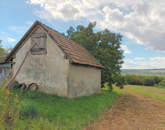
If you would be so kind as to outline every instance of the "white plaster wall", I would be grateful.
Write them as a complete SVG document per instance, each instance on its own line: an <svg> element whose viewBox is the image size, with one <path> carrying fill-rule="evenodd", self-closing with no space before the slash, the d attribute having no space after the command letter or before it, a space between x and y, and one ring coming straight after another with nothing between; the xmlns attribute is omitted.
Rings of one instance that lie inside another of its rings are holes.
<svg viewBox="0 0 165 130"><path fill-rule="evenodd" d="M68 97L72 98L75 97L82 96L86 96L95 93L101 89L101 70L96 68L83 66L78 65L74 65L70 64L68 84Z"/></svg>
<svg viewBox="0 0 165 130"><path fill-rule="evenodd" d="M51 38L47 35L47 42L46 40L47 46L47 54L45 55L33 55L29 54L19 74L17 75L16 80L21 83L25 83L28 84L33 83L37 83L39 86L40 84L39 90L52 94L56 94L60 96L67 96L67 91L68 93L67 86L67 82L69 70L69 60L68 60L64 58L64 54L61 49L57 46ZM16 58L14 59L15 65L13 66L13 70L14 74L15 74L22 61L25 56L26 53L29 49L31 45L31 42L30 37L26 42L19 50L16 54Z"/></svg>

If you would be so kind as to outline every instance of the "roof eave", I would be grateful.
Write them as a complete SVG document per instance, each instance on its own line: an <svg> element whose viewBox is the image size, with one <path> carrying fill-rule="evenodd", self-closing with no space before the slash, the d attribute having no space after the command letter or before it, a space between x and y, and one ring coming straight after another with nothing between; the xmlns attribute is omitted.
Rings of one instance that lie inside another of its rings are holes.
<svg viewBox="0 0 165 130"><path fill-rule="evenodd" d="M97 66L97 65L84 64L83 63L71 62L71 64L75 65L79 65L89 67L100 69L104 69L104 66L100 65Z"/></svg>
<svg viewBox="0 0 165 130"><path fill-rule="evenodd" d="M9 62L12 58L12 57L20 46L22 42L26 39L29 34L34 28L36 25L40 23L39 21L35 21L28 31L27 31L21 39L12 50L7 56L5 60L5 62Z"/></svg>

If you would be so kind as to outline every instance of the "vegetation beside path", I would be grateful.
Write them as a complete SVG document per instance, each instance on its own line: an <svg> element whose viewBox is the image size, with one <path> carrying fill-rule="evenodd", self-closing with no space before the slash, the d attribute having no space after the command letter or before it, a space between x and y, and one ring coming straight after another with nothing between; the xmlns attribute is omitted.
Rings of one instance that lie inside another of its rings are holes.
<svg viewBox="0 0 165 130"><path fill-rule="evenodd" d="M4 89L0 88L0 129L6 129L4 128L10 129L11 126L14 129L36 129L40 130L44 129L57 130L55 129L70 130L80 130L88 124L93 121L99 119L100 115L107 112L112 105L117 103L121 108L126 107L122 105L126 104L129 100L131 100L129 105L135 101L131 99L137 95L135 99L139 98L145 101L148 97L150 100L154 104L156 98L160 100L165 101L165 89L158 88L154 87L130 85L126 85L123 90L118 88L119 87L114 87L114 90L111 92L105 90L101 93L88 96L81 97L74 99L70 99L59 97L54 95L50 95L39 92L25 91L20 93L20 90L16 90L8 91ZM120 100L115 100L120 97L124 97L120 104ZM143 105L140 100L139 104ZM127 97L128 93L130 98ZM147 106L146 102L145 106ZM132 110L132 108L128 109ZM137 110L139 109L133 108ZM143 109L140 110L143 111Z"/></svg>
<svg viewBox="0 0 165 130"><path fill-rule="evenodd" d="M77 130L82 129L85 125L91 121L96 120L102 113L106 112L113 103L120 95L118 92L103 92L99 94L94 94L90 96L82 97L74 99L70 99L59 97L58 96L45 94L41 92L34 92L30 91L22 92L20 95L20 91L16 90L12 90L12 92L6 91L2 89L0 89L0 107L5 109L0 109L0 113L2 113L0 117L0 122L2 129L7 128L9 129L11 127L15 129L46 129L53 130L57 129L68 130ZM4 115L8 115L11 119L5 117ZM6 111L3 110L8 110Z"/></svg>

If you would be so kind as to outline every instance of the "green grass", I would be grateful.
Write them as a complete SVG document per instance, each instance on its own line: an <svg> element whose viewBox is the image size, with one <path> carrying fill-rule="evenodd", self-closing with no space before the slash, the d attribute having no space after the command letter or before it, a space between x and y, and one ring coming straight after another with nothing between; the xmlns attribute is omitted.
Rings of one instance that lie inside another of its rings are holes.
<svg viewBox="0 0 165 130"><path fill-rule="evenodd" d="M165 100L165 95L161 95L159 94L146 91L141 88L137 88L137 87L133 89L135 92L148 96L149 96L156 99ZM162 89L162 91L163 91L163 90Z"/></svg>
<svg viewBox="0 0 165 130"><path fill-rule="evenodd" d="M59 97L58 96L45 94L41 92L32 92L28 91L30 92L24 92L21 96L21 100L23 101L23 105L34 104L37 106L37 110L38 110L37 114L37 118L41 118L48 119L55 127L57 126L61 129L73 130L77 130L81 129L88 123L98 118L100 114L107 111L108 109L113 103L120 95L120 93L116 92L103 92L100 94L94 94L90 96L82 97L74 99L70 99ZM28 123L29 118L26 118L24 122ZM17 94L19 93L18 91L14 90L13 92Z"/></svg>
<svg viewBox="0 0 165 130"><path fill-rule="evenodd" d="M124 87L125 88L121 90L116 87L115 86L115 91L123 94L129 93L132 94L130 93L135 93L144 95L154 98L154 99L165 100L165 89L153 87L144 86L132 85L128 85Z"/></svg>

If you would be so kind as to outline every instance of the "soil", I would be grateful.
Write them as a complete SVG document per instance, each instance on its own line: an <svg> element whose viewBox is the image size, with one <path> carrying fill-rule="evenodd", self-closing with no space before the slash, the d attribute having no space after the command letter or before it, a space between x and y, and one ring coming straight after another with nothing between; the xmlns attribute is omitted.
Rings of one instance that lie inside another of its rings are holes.
<svg viewBox="0 0 165 130"><path fill-rule="evenodd" d="M88 124L86 128L83 129L86 130L165 130L165 101L156 100L146 96L135 94L128 94L124 95L117 100L109 110L107 113L105 113L97 120Z"/></svg>

